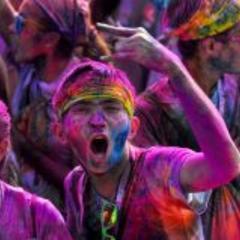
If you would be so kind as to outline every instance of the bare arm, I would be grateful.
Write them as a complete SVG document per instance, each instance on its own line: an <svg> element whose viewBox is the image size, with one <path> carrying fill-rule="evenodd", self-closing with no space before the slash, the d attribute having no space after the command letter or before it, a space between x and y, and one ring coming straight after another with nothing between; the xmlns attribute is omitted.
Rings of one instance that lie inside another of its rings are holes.
<svg viewBox="0 0 240 240"><path fill-rule="evenodd" d="M161 44L152 37L142 28L132 28L114 27L103 24L98 24L99 29L114 35L120 37L115 47L115 52L113 58L129 59L137 62L155 71L163 72L168 75L170 79L170 83L181 103L188 121L201 148L202 153L197 153L183 165L180 178L181 183L185 190L190 192L206 190L227 183L239 174L240 158L239 153L230 136L223 120L214 106L209 99L198 86L181 61L176 55Z"/></svg>

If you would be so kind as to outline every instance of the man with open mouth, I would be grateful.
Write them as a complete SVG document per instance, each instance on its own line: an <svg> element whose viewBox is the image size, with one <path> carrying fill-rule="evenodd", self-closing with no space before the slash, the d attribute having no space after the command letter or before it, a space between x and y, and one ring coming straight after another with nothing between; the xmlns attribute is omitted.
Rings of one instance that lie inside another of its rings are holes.
<svg viewBox="0 0 240 240"><path fill-rule="evenodd" d="M201 147L202 152L195 152L189 149L174 147L153 147L148 149L136 148L130 142L137 131L140 123L138 118L134 116L135 100L135 92L129 80L123 72L110 65L88 60L80 62L75 67L65 78L55 94L53 100L53 107L59 116L56 131L63 141L68 141L75 155L79 162L79 166L74 169L65 180L67 223L74 239L124 239L138 240L177 239L202 239L202 234L195 211L187 204L186 198L188 193L206 190L228 183L239 174L239 166L240 156L226 128L224 122L211 102L194 81L181 62L178 57L154 39L143 30L137 28L137 35L129 45L132 50L139 50L137 56L141 59L148 60L141 50L142 44L153 53L155 70L160 71L167 71L171 77L171 85L183 107L187 118ZM123 35L134 34L134 29L121 28ZM115 31L113 27L109 30Z"/></svg>

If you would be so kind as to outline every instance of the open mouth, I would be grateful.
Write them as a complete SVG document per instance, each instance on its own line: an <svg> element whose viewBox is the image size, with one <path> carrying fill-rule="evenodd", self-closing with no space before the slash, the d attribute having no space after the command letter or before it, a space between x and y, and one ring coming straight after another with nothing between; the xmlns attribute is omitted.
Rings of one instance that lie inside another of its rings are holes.
<svg viewBox="0 0 240 240"><path fill-rule="evenodd" d="M94 138L91 142L90 147L93 153L96 154L105 154L107 151L108 146L108 142L106 138L104 137L98 137Z"/></svg>

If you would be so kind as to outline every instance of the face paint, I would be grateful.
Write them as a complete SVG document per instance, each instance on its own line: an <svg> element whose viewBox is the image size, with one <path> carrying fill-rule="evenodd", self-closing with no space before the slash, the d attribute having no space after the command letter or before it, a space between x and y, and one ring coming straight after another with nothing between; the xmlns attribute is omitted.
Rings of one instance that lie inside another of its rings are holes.
<svg viewBox="0 0 240 240"><path fill-rule="evenodd" d="M86 169L95 174L101 174L109 171L114 166L115 166L122 161L126 147L126 142L130 129L130 119L121 103L117 101L107 101L95 99L87 102L82 103L80 102L71 108L65 117L64 124L67 139L75 153L76 158L79 159Z"/></svg>
<svg viewBox="0 0 240 240"><path fill-rule="evenodd" d="M122 160L124 147L126 142L126 140L130 130L130 125L128 121L126 124L121 127L121 128L114 131L113 132L111 137L112 139L113 145L111 155L109 156L108 163L112 166L114 166Z"/></svg>
<svg viewBox="0 0 240 240"><path fill-rule="evenodd" d="M66 118L78 119L75 127L71 127L71 124L64 126L67 130L67 138L75 152L76 157L87 170L93 174L103 174L108 172L114 166L122 160L126 152L126 140L129 132L131 119L134 113L135 95L135 91L130 81L124 73L110 65L92 61L78 63L73 70L66 74L63 81L53 99L53 106L55 110L60 118ZM70 126L72 129L72 134L69 130ZM84 145L86 150L82 151ZM75 132L79 132L76 137ZM102 114L96 115L101 112Z"/></svg>

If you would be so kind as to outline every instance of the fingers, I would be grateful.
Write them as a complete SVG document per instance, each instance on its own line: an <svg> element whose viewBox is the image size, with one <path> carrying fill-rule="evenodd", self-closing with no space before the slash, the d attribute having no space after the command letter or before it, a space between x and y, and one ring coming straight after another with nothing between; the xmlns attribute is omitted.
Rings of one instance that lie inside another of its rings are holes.
<svg viewBox="0 0 240 240"><path fill-rule="evenodd" d="M99 30L107 33L116 35L120 37L129 37L135 34L143 31L143 29L141 28L130 28L119 26L113 26L108 24L102 23L97 23L97 25L96 25Z"/></svg>

